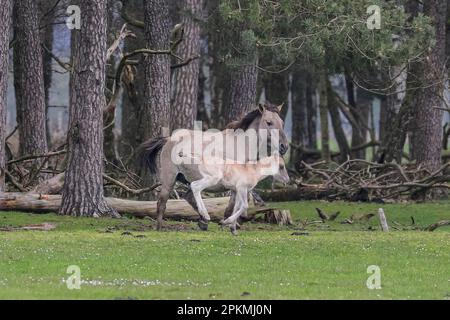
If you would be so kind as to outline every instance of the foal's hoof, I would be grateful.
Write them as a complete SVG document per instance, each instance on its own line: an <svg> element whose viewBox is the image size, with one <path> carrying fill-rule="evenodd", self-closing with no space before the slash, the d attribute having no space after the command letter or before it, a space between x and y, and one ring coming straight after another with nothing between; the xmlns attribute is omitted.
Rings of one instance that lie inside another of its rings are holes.
<svg viewBox="0 0 450 320"><path fill-rule="evenodd" d="M231 228L230 226L230 231L233 236L237 236L238 234L237 229L236 231L236 226L232 226Z"/></svg>
<svg viewBox="0 0 450 320"><path fill-rule="evenodd" d="M207 231L208 229L208 222L201 220L199 220L198 223L199 228L203 231Z"/></svg>

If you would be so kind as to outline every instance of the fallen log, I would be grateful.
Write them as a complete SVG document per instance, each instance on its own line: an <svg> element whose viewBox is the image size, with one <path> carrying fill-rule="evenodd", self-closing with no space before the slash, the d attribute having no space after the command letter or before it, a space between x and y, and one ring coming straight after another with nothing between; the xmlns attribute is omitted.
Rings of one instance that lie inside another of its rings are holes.
<svg viewBox="0 0 450 320"><path fill-rule="evenodd" d="M0 211L21 211L37 213L41 213L58 212L61 202L61 195L45 195L33 193L2 193L0 196ZM147 217L156 218L156 213L157 201L139 201L107 197L106 200L108 204L122 214L126 214L138 217ZM165 218L175 220L198 220L198 215L190 205L184 200L169 200L166 207ZM221 197L217 198L207 198L203 200L211 217L211 221L217 222L223 219L223 215L229 201L229 197ZM255 207L250 200L248 214L251 215L262 212L261 208ZM283 221L290 221L290 217L285 213L281 217ZM274 223L280 223L278 220Z"/></svg>
<svg viewBox="0 0 450 320"><path fill-rule="evenodd" d="M446 226L450 225L450 220L443 220L436 223L434 223L425 228L426 231L430 231L431 232L435 230L440 227L445 226Z"/></svg>

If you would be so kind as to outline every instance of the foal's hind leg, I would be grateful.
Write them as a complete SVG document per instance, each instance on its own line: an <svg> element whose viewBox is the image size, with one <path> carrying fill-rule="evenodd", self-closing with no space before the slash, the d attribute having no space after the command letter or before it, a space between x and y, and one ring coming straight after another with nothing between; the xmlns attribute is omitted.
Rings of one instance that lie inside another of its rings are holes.
<svg viewBox="0 0 450 320"><path fill-rule="evenodd" d="M233 235L237 235L236 227L238 226L237 221L242 214L246 212L248 205L247 191L245 188L241 188L243 189L238 190L236 194L234 211L233 214L222 222L222 225L230 225L230 230Z"/></svg>
<svg viewBox="0 0 450 320"><path fill-rule="evenodd" d="M228 204L224 212L224 220L225 220L231 216L235 210L236 202L236 192L232 190L231 189L230 195L230 199ZM236 225L239 229L240 227L239 223L236 223ZM245 212L241 215L246 216L246 212Z"/></svg>
<svg viewBox="0 0 450 320"><path fill-rule="evenodd" d="M224 219L226 219L228 218L233 214L235 206L236 197L236 193L235 191L231 191L230 198L228 205L225 210L224 215Z"/></svg>

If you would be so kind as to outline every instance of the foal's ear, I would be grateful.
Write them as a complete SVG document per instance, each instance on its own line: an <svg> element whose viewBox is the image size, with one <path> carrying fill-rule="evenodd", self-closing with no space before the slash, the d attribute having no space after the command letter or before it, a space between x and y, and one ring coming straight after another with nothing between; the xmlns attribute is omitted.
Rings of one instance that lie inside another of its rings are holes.
<svg viewBox="0 0 450 320"><path fill-rule="evenodd" d="M279 113L280 113L284 105L284 101L282 104L276 107Z"/></svg>
<svg viewBox="0 0 450 320"><path fill-rule="evenodd" d="M258 108L261 114L262 114L264 113L266 109L264 105L260 103L258 104Z"/></svg>

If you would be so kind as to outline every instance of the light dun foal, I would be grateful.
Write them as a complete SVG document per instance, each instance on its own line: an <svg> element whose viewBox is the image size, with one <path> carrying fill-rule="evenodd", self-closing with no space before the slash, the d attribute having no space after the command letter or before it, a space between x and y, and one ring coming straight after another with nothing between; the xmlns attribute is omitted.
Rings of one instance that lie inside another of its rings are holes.
<svg viewBox="0 0 450 320"><path fill-rule="evenodd" d="M229 225L233 235L237 234L236 229L238 217L248 209L248 193L256 186L258 182L269 176L273 176L275 180L285 183L289 183L289 178L283 158L277 154L263 158L253 163L239 164L227 164L222 158L213 157L203 158L199 167L202 178L191 183L191 187L197 206L199 213L206 222L211 220L201 196L201 192L206 189L213 187L220 186L236 192L236 199L232 215L226 219L221 221L221 225Z"/></svg>

